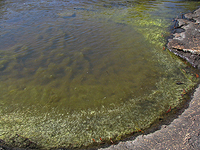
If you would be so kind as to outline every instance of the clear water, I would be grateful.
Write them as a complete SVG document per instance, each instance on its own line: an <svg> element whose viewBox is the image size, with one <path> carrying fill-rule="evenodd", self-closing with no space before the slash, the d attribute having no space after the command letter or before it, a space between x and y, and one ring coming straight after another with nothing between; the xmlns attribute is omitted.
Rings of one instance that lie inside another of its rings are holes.
<svg viewBox="0 0 200 150"><path fill-rule="evenodd" d="M195 72L179 59L172 57L168 51L163 49L166 43L165 37L169 36L173 18L187 12L194 10L199 6L200 2L196 1L164 0L150 1L96 0L53 0L47 1L35 0L31 1L27 0L23 1L6 0L0 2L0 99L0 138L9 143L11 138L17 134L30 139L43 148L62 147L79 147L83 145L87 146L93 143L93 138L97 142L101 142L100 137L104 140L120 140L122 136L148 128L170 108L174 109L184 101L181 95L184 89L188 90L195 86L198 80L195 76ZM177 85L177 81L185 84Z"/></svg>

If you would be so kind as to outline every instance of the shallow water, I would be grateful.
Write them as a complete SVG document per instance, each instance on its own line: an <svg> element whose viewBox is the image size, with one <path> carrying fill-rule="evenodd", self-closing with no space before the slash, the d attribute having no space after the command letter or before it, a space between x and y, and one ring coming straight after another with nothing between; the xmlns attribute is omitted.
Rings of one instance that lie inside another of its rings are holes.
<svg viewBox="0 0 200 150"><path fill-rule="evenodd" d="M43 148L60 147L77 147L90 145L93 141L100 142L100 137L104 140L119 140L127 134L144 130L163 115L170 108L174 109L180 106L184 100L181 94L195 86L198 80L195 75L195 70L176 57L172 57L168 51L163 49L166 43L165 37L169 36L173 18L182 14L196 9L200 2L192 1L124 1L98 0L66 1L62 0L40 1L21 1L17 2L10 0L1 3L0 16L0 90L0 121L2 128L0 134L0 138L9 143L16 134L30 139ZM177 82L184 83L178 86ZM14 146L23 146L19 144Z"/></svg>

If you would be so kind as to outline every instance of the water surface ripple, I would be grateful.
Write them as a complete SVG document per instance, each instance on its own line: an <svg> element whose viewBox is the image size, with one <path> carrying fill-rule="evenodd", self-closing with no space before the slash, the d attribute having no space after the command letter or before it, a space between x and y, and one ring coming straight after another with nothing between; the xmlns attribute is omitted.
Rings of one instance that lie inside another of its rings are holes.
<svg viewBox="0 0 200 150"><path fill-rule="evenodd" d="M195 70L165 50L166 37L169 36L173 18L197 8L199 2L192 1L168 0L141 1L133 0L128 1L118 0L52 0L48 1L34 0L21 0L17 1L11 0L0 1L0 126L0 136L6 143L19 147L26 147L26 144L13 142L20 137L28 138L39 146L45 148L65 147L76 148L90 145L96 142L121 140L125 136L134 132L140 132L150 127L153 123L164 115L169 108L176 109L185 101L184 94L197 84L198 80L195 75Z"/></svg>

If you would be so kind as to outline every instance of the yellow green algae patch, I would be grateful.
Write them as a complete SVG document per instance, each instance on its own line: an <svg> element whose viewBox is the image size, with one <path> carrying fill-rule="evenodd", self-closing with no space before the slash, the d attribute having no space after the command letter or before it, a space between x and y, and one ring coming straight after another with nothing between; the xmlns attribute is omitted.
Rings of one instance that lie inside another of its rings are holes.
<svg viewBox="0 0 200 150"><path fill-rule="evenodd" d="M58 98L56 96L53 98L48 97L49 103L43 103L41 99L52 93L47 90L42 90L36 86L30 90L32 98L36 100L35 104L21 108L22 103L15 106L13 106L14 104L6 106L2 103L1 114L1 138L8 142L11 137L16 134L29 138L32 141L45 148L58 147L66 147L72 144L76 147L83 145L87 145L93 142L92 138L98 142L102 142L99 139L100 137L105 140L111 139L115 140L124 135L143 129L150 127L151 123L160 117L170 106L174 109L182 100L179 94L182 93L182 89L186 89L190 86L195 85L191 82L188 83L188 79L181 75L176 77L170 76L166 76L156 84L157 90L152 90L150 94L139 98L129 99L125 102L122 102L119 107L112 103L110 104L109 108L103 106L100 108L91 108L86 110L74 111L73 112L64 108L60 109L53 107L57 102ZM174 84L179 78L183 82L188 84L180 85ZM9 94L14 93L16 94L16 91L12 90ZM55 100L51 106L51 100ZM37 97L41 94L40 99ZM30 88L26 86L27 90Z"/></svg>
<svg viewBox="0 0 200 150"><path fill-rule="evenodd" d="M80 10L76 10L76 17L69 18L72 20L58 19L47 24L45 23L40 25L40 32L33 33L30 38L27 34L18 38L18 43L0 50L0 68L1 72L0 87L0 139L2 139L8 144L12 145L11 140L17 135L28 138L41 147L46 149L62 147L71 147L78 148L82 146L87 146L95 142L101 142L100 137L104 140L119 140L128 134L149 128L156 120L163 116L169 108L174 109L184 101L183 94L183 88L186 92L195 86L199 79L195 75L195 71L180 60L169 55L167 51L163 51L163 47L165 43L163 34L167 34L166 29L167 25L166 20L153 17L142 4L136 7L132 7L125 9L103 9L99 12ZM61 16L69 15L69 12L63 12ZM18 147L24 147L19 144ZM80 22L75 19L80 19Z"/></svg>

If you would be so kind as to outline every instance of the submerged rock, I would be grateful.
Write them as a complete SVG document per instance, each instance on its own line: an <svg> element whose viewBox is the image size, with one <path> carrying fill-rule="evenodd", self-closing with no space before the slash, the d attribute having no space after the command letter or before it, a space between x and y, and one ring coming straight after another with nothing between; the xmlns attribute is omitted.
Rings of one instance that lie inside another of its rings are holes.
<svg viewBox="0 0 200 150"><path fill-rule="evenodd" d="M6 142L0 139L0 149L10 150L14 149L18 150L22 150L26 148L27 149L38 149L41 147L37 146L37 144L33 142L29 139L21 136L17 134L16 135L11 137L11 138L8 139L8 142Z"/></svg>
<svg viewBox="0 0 200 150"><path fill-rule="evenodd" d="M57 15L65 19L68 18L76 17L76 13L73 11L66 11L62 13L60 13Z"/></svg>
<svg viewBox="0 0 200 150"><path fill-rule="evenodd" d="M185 59L195 67L199 69L200 69L200 8L198 9L192 13L185 14L185 17L187 18L181 19L176 19L177 26L173 27L175 28L173 35L173 38L168 40L169 41L167 45L169 50L176 54L177 55Z"/></svg>

